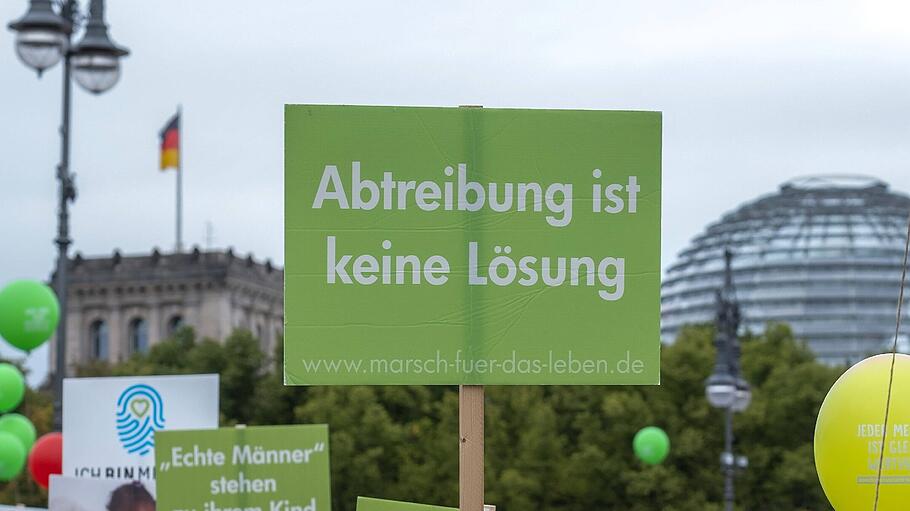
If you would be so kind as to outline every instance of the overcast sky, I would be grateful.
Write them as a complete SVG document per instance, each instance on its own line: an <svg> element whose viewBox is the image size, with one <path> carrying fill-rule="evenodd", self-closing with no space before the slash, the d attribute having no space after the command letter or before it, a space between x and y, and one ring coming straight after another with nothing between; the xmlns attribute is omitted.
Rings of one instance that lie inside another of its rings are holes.
<svg viewBox="0 0 910 511"><path fill-rule="evenodd" d="M206 221L214 225L214 245L283 263L283 103L315 103L613 109L659 110L663 112L663 264L668 265L691 237L724 212L801 174L859 173L877 176L903 192L910 190L907 162L910 157L910 3L899 1L593 1L589 2L517 1L320 1L109 0L107 9L112 38L133 52L123 63L123 78L112 91L97 97L74 90L72 170L78 174L79 198L72 210L74 249L90 256L174 247L174 173L159 173L157 132L181 102L184 112L185 240L205 247ZM53 171L59 156L60 65L39 80L15 58L13 33L0 32L0 235L0 285L16 278L47 279L54 262L56 184ZM0 23L24 14L27 0L0 1ZM31 355L32 382L46 374L47 356L44 348Z"/></svg>

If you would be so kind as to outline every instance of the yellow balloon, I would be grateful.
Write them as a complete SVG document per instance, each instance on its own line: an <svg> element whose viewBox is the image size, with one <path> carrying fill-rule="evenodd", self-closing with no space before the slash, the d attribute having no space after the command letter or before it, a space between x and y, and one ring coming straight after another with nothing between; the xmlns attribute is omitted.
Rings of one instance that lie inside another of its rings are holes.
<svg viewBox="0 0 910 511"><path fill-rule="evenodd" d="M910 356L898 354L895 359L893 384L887 426L884 425L889 376L893 355L883 354L868 358L854 365L837 380L828 393L820 409L815 429L814 448L816 467L821 484L828 499L837 511L869 511L873 509L880 456L884 447L878 505L878 511L910 510Z"/></svg>

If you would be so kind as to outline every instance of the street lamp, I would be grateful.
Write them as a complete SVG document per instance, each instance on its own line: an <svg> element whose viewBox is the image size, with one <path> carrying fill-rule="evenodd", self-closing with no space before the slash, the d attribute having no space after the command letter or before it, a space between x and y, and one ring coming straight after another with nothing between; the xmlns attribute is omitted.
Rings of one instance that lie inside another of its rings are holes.
<svg viewBox="0 0 910 511"><path fill-rule="evenodd" d="M711 406L724 410L725 420L725 448L720 458L725 477L724 502L726 511L732 511L734 503L734 475L748 466L748 459L744 456L738 456L733 453L733 414L744 411L750 404L752 396L750 386L740 375L740 348L737 335L741 319L739 307L734 295L732 276L732 252L725 249L724 258L725 263L723 288L717 293L715 346L716 350L716 359L714 373L706 380L705 387L706 396Z"/></svg>
<svg viewBox="0 0 910 511"><path fill-rule="evenodd" d="M729 374L716 372L710 376L706 383L706 396L712 407L725 409L731 407L736 399L737 390L736 385L736 379Z"/></svg>
<svg viewBox="0 0 910 511"><path fill-rule="evenodd" d="M85 89L95 94L99 94L108 90L116 84L120 76L120 58L129 54L128 50L113 43L108 34L107 26L104 20L104 5L103 0L93 0L91 7L91 15L86 28L85 34L82 39L73 49L73 58L74 76L77 82Z"/></svg>
<svg viewBox="0 0 910 511"><path fill-rule="evenodd" d="M60 162L57 167L57 178L59 182L58 227L55 243L58 249L54 284L60 305L60 317L56 335L56 353L54 379L54 426L58 431L62 425L62 384L66 369L67 275L68 249L72 242L69 233L69 203L76 199L75 175L69 171L71 99L71 71L75 71L75 80L85 89L98 95L116 85L120 74L119 59L129 54L128 50L113 43L109 37L104 19L104 0L91 0L88 16L80 12L77 0L30 0L28 10L24 16L9 24L9 28L16 32L16 52L22 62L40 75L63 59L63 88ZM85 22L86 28L83 37L76 45L72 45L73 31Z"/></svg>
<svg viewBox="0 0 910 511"><path fill-rule="evenodd" d="M16 31L16 52L21 61L27 66L37 71L40 77L44 70L57 64L68 50L69 36L72 30L72 23L54 11L51 0L31 0L29 10L22 18L9 24L9 28Z"/></svg>
<svg viewBox="0 0 910 511"><path fill-rule="evenodd" d="M750 386L744 379L740 378L737 381L734 401L731 406L734 412L742 412L746 410L751 402L751 398L752 398Z"/></svg>

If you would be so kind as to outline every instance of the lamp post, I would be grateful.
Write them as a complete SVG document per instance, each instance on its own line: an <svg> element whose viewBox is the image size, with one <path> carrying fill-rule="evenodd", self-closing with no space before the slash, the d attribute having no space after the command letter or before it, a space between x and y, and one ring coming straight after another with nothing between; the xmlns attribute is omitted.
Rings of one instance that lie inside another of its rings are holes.
<svg viewBox="0 0 910 511"><path fill-rule="evenodd" d="M747 382L740 377L740 348L737 334L741 319L739 307L733 292L732 272L731 267L732 253L729 249L724 252L725 263L723 288L717 292L716 309L716 331L714 344L716 348L716 362L714 372L706 381L706 396L711 406L724 410L725 422L725 447L721 457L721 466L725 476L724 499L726 511L733 511L735 498L734 479L737 471L747 468L748 460L745 456L736 456L733 452L733 413L745 411L751 401L751 391Z"/></svg>
<svg viewBox="0 0 910 511"><path fill-rule="evenodd" d="M30 0L28 11L23 17L10 23L9 28L16 32L16 52L22 62L41 76L45 70L63 60L63 85L60 162L57 167L57 177L59 184L57 236L54 241L58 250L54 280L53 284L60 303L60 319L56 334L56 354L53 386L54 390L54 427L59 431L62 426L62 385L66 370L67 265L69 247L72 242L69 233L69 204L76 199L75 175L69 171L71 108L71 74L79 85L96 95L104 92L115 85L120 75L119 59L129 54L128 50L115 44L108 35L104 15L104 0L91 0L88 15L81 13L77 0ZM84 23L85 29L82 40L72 45L74 31Z"/></svg>

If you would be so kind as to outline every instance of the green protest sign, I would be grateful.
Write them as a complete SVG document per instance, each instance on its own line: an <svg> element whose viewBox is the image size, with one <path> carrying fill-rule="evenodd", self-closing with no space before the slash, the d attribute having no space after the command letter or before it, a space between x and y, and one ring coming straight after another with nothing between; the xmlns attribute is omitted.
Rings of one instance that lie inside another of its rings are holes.
<svg viewBox="0 0 910 511"><path fill-rule="evenodd" d="M395 501L363 497L358 497L357 502L356 511L459 511L455 508Z"/></svg>
<svg viewBox="0 0 910 511"><path fill-rule="evenodd" d="M649 112L370 107L290 105L285 110L285 280L285 380L290 384L659 384L659 329L661 154L661 115Z"/></svg>
<svg viewBox="0 0 910 511"><path fill-rule="evenodd" d="M157 466L157 510L162 511L331 511L330 489L328 425L307 425L303 426L275 426L205 430L164 430L155 433L155 454Z"/></svg>

